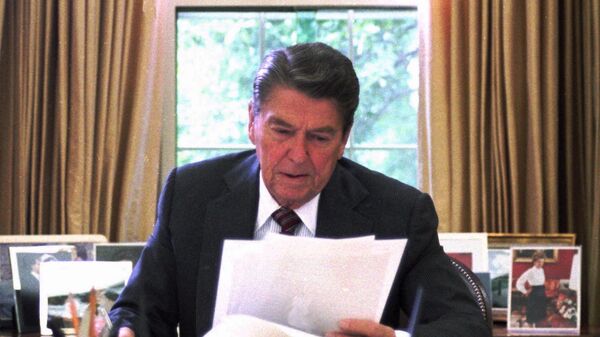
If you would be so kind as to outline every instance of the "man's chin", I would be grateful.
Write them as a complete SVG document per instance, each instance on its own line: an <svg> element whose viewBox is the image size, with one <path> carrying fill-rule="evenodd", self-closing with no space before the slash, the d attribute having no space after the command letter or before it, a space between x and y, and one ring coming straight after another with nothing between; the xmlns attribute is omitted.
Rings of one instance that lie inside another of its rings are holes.
<svg viewBox="0 0 600 337"><path fill-rule="evenodd" d="M278 203L283 206L294 209L299 208L314 197L309 195L311 194L307 192L309 191L304 191L304 193L299 193L297 190L296 193L290 193L290 191L282 191L282 193L278 193L278 196L275 198Z"/></svg>

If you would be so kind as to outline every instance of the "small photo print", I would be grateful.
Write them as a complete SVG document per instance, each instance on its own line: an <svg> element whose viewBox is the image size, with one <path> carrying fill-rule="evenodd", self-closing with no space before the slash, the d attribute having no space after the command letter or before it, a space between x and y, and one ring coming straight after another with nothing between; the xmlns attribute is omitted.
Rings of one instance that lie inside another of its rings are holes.
<svg viewBox="0 0 600 337"><path fill-rule="evenodd" d="M42 264L58 261L70 261L76 257L76 247L69 245L49 245L45 246L36 246L14 247L9 247L12 272L12 278L15 300L15 307L17 328L19 333L34 332L39 331L39 299L40 269Z"/></svg>
<svg viewBox="0 0 600 337"><path fill-rule="evenodd" d="M489 249L488 253L489 259L489 268L491 280L491 290L492 308L508 308L508 280L511 266L510 249Z"/></svg>
<svg viewBox="0 0 600 337"><path fill-rule="evenodd" d="M126 284L132 269L131 262L127 261L112 262L102 261L73 261L69 262L59 262L43 264L40 273L40 296L39 327L43 335L52 335L52 331L47 327L49 321L55 329L61 329L64 334L77 334L79 322L85 322L86 314L93 311L94 316L100 316L109 311ZM89 294L94 293L93 300Z"/></svg>
<svg viewBox="0 0 600 337"><path fill-rule="evenodd" d="M507 331L512 334L561 335L579 334L580 329L581 247L549 246L536 246L534 247L514 247L510 248L511 264L509 280L510 289L508 301L507 322Z"/></svg>
<svg viewBox="0 0 600 337"><path fill-rule="evenodd" d="M130 261L134 267L141 255L142 251L145 246L145 242L134 242L130 243L99 243L94 245L95 255L97 261Z"/></svg>

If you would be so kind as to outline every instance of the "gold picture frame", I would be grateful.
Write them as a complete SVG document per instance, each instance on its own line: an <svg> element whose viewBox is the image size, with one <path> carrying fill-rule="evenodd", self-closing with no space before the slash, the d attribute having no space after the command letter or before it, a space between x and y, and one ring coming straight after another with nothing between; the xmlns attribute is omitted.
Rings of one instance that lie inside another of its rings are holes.
<svg viewBox="0 0 600 337"><path fill-rule="evenodd" d="M512 246L527 245L548 245L548 244L560 246L573 246L576 242L576 233L514 233L488 233L488 248L508 248Z"/></svg>
<svg viewBox="0 0 600 337"><path fill-rule="evenodd" d="M576 233L487 233L488 237L488 249L498 252L500 250L508 250L514 246L542 246L546 245L563 246L574 246L576 243ZM506 322L507 312L507 308L503 307L496 307L492 306L492 312L493 320L497 322ZM507 284L507 280L502 282L492 280L492 298L499 289L494 289L495 284Z"/></svg>

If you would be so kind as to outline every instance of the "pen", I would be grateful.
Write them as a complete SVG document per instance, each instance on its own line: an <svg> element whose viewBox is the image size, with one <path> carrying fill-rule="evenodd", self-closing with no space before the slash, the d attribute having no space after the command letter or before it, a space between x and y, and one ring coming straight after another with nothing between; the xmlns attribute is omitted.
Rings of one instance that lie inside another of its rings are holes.
<svg viewBox="0 0 600 337"><path fill-rule="evenodd" d="M89 307L90 317L89 324L88 337L96 337L95 321L96 313L96 292L95 288L90 289L89 302Z"/></svg>
<svg viewBox="0 0 600 337"><path fill-rule="evenodd" d="M68 299L69 309L71 317L72 324L76 335L78 335L79 331L79 320L77 308L74 298L72 294L69 294Z"/></svg>
<svg viewBox="0 0 600 337"><path fill-rule="evenodd" d="M420 316L421 305L423 293L423 287L419 286L416 291L412 309L408 324L407 332L412 336L414 332L416 326L419 320Z"/></svg>

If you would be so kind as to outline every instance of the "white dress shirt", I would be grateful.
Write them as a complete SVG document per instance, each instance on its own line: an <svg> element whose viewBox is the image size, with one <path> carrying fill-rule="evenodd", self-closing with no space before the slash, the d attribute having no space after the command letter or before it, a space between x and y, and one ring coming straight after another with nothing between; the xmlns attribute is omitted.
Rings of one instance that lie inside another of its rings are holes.
<svg viewBox="0 0 600 337"><path fill-rule="evenodd" d="M518 279L516 283L516 287L522 294L527 294L527 290L525 286L526 281L531 286L539 286L544 285L545 281L545 274L543 268L538 268L534 266L529 269L522 274Z"/></svg>
<svg viewBox="0 0 600 337"><path fill-rule="evenodd" d="M254 238L258 240L263 239L269 233L280 233L281 227L272 219L271 214L281 206L278 203L271 195L266 187L262 176L262 172L259 172L259 195L258 210L254 234ZM314 237L316 232L317 211L320 193L300 207L294 210L300 218L302 222L295 231L295 236L310 237Z"/></svg>

